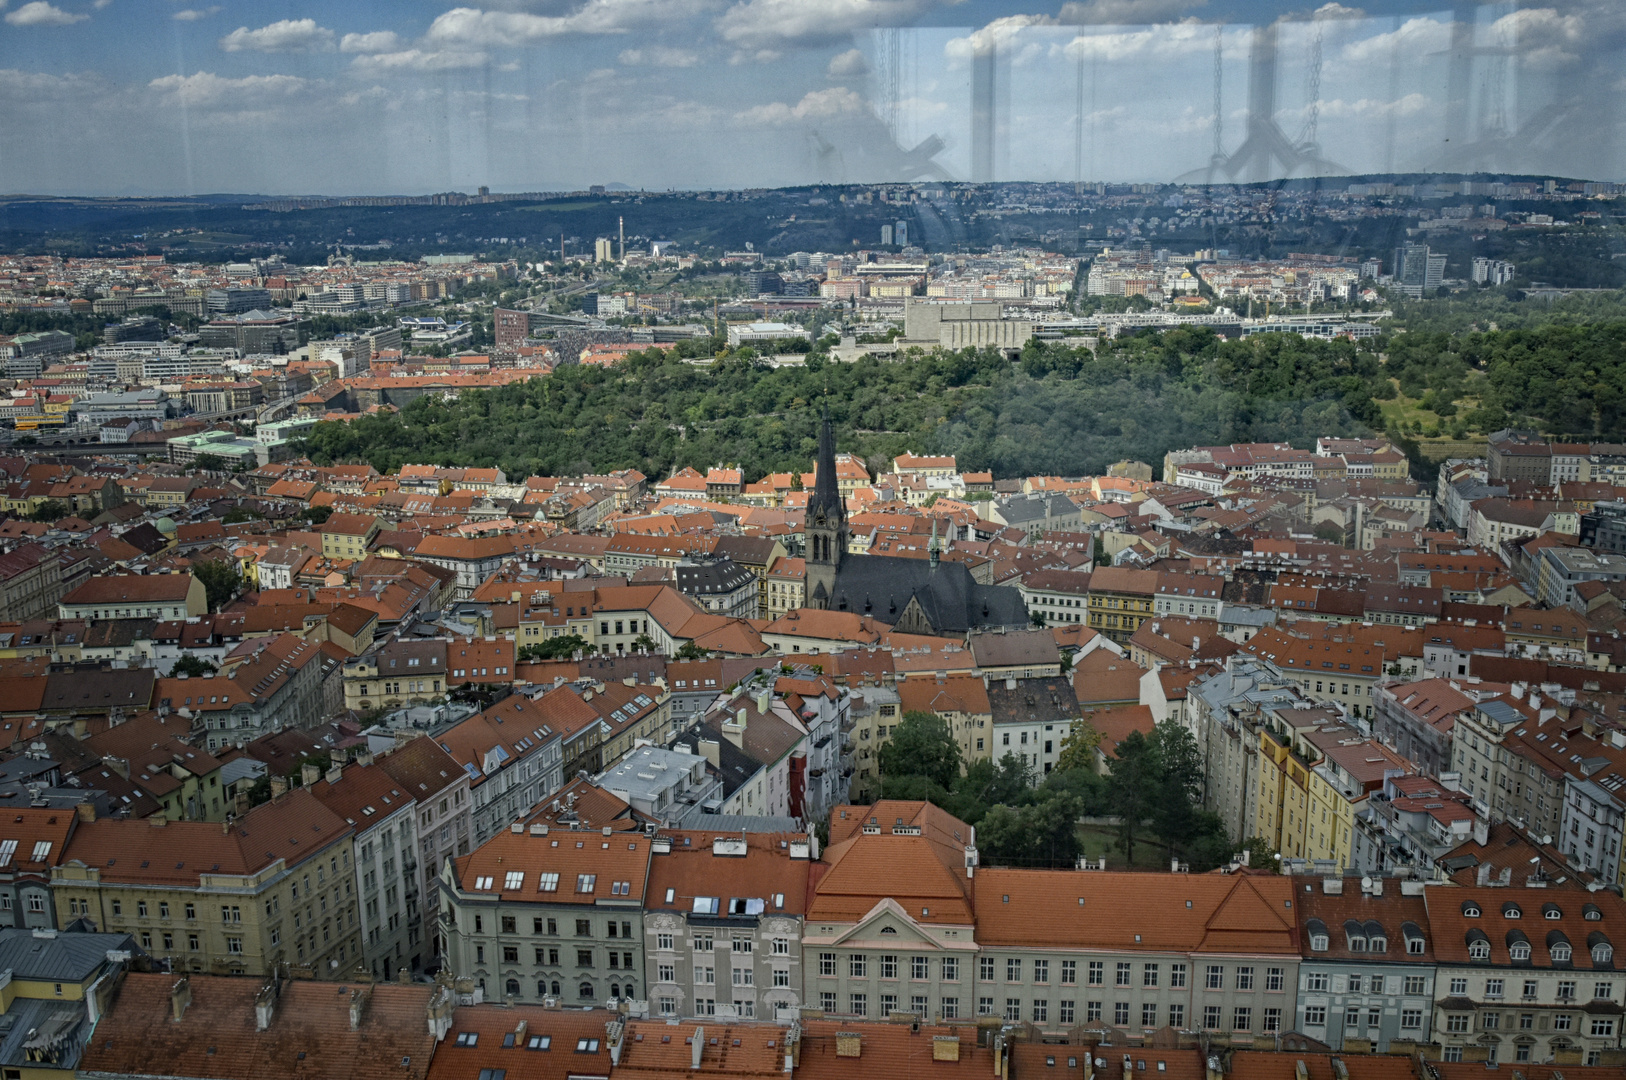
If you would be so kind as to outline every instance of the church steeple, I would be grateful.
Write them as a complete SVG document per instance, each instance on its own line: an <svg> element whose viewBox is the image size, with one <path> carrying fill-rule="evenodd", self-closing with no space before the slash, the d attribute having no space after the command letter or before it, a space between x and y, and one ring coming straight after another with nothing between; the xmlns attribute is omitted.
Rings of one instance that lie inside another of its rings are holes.
<svg viewBox="0 0 1626 1080"><path fill-rule="evenodd" d="M805 581L807 606L824 609L830 607L834 596L836 575L847 549L848 533L844 505L837 480L833 432L826 407L821 423L814 489L808 497L803 528L806 536Z"/></svg>

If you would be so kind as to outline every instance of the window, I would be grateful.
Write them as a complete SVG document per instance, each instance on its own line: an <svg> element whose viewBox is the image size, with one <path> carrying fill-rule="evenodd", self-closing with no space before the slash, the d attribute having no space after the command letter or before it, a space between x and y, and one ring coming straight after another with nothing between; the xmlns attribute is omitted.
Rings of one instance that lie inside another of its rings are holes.
<svg viewBox="0 0 1626 1080"><path fill-rule="evenodd" d="M1116 964L1115 986L1126 987L1131 985L1131 973L1132 965L1127 962L1120 962Z"/></svg>
<svg viewBox="0 0 1626 1080"><path fill-rule="evenodd" d="M694 974L693 982L697 985L715 985L715 971L714 967L701 965L696 965L693 970Z"/></svg>
<svg viewBox="0 0 1626 1080"><path fill-rule="evenodd" d="M1472 1014L1460 1013L1447 1014L1446 1030L1451 1033L1465 1033L1469 1031Z"/></svg>
<svg viewBox="0 0 1626 1080"><path fill-rule="evenodd" d="M955 982L959 981L958 967L959 959L954 957L947 957L942 960L941 973L942 980L946 982ZM914 959L924 960L924 957L918 957ZM926 978L923 974L920 978Z"/></svg>
<svg viewBox="0 0 1626 1080"><path fill-rule="evenodd" d="M667 933L662 933L657 935L657 950L662 951L672 951L674 948L674 935Z"/></svg>
<svg viewBox="0 0 1626 1080"><path fill-rule="evenodd" d="M1321 1006L1312 1006L1305 1009L1305 1021L1306 1026L1324 1026L1326 1022L1326 1008Z"/></svg>
<svg viewBox="0 0 1626 1080"><path fill-rule="evenodd" d="M867 978L867 957L863 954L855 954L849 957L849 976L853 978Z"/></svg>
<svg viewBox="0 0 1626 1080"><path fill-rule="evenodd" d="M1185 1022L1185 1006L1180 1003L1173 1003L1168 1006L1168 1025L1176 1028L1183 1027Z"/></svg>
<svg viewBox="0 0 1626 1080"><path fill-rule="evenodd" d="M1217 1029L1221 1026L1222 1012L1221 1007L1217 1005L1204 1006L1203 1026L1207 1029Z"/></svg>
<svg viewBox="0 0 1626 1080"><path fill-rule="evenodd" d="M1425 993L1425 989L1426 981L1424 976L1406 976L1404 982L1404 992L1409 995L1419 995Z"/></svg>
<svg viewBox="0 0 1626 1080"><path fill-rule="evenodd" d="M593 952L589 949L577 949L577 966L583 968L589 968L593 967Z"/></svg>
<svg viewBox="0 0 1626 1080"><path fill-rule="evenodd" d="M559 881L559 874L555 872L547 872L539 874L538 888L539 892L557 892Z"/></svg>
<svg viewBox="0 0 1626 1080"><path fill-rule="evenodd" d="M1251 1030L1251 1008L1238 1006L1233 1010L1233 1030L1244 1031Z"/></svg>
<svg viewBox="0 0 1626 1080"><path fill-rule="evenodd" d="M771 945L771 951L773 955L782 956L788 956L790 951L788 938L773 938Z"/></svg>
<svg viewBox="0 0 1626 1080"><path fill-rule="evenodd" d="M594 892L596 880L596 874L578 874L576 892L582 894L590 894Z"/></svg>
<svg viewBox="0 0 1626 1080"><path fill-rule="evenodd" d="M940 1014L943 1018L948 1019L957 1018L959 1014L959 1001L958 997L944 997L940 999Z"/></svg>
<svg viewBox="0 0 1626 1080"><path fill-rule="evenodd" d="M1172 963L1170 967L1169 987L1177 989L1187 987L1187 965L1183 963Z"/></svg>
<svg viewBox="0 0 1626 1080"><path fill-rule="evenodd" d="M575 922L575 936L582 937L588 937L592 936L591 921L588 919L577 919Z"/></svg>
<svg viewBox="0 0 1626 1080"><path fill-rule="evenodd" d="M1159 983L1159 965L1155 963L1143 964L1143 987L1156 987Z"/></svg>
<svg viewBox="0 0 1626 1080"><path fill-rule="evenodd" d="M1086 1003L1086 1022L1097 1022L1101 1020L1102 1016L1102 1003L1095 1001L1090 1001Z"/></svg>
<svg viewBox="0 0 1626 1080"><path fill-rule="evenodd" d="M1553 1017L1553 1029L1556 1031L1568 1031L1573 1029L1573 1016L1570 1014L1558 1014Z"/></svg>
<svg viewBox="0 0 1626 1080"><path fill-rule="evenodd" d="M1594 989L1594 999L1599 1000L1610 1000L1612 997L1612 984L1608 982L1596 982Z"/></svg>
<svg viewBox="0 0 1626 1080"><path fill-rule="evenodd" d="M823 977L833 977L836 973L836 954L832 952L822 952L819 957L819 975ZM833 1004L830 1008L833 1012Z"/></svg>
<svg viewBox="0 0 1626 1080"><path fill-rule="evenodd" d="M1223 965L1207 965L1206 972L1205 988L1212 990L1218 990L1223 988Z"/></svg>
<svg viewBox="0 0 1626 1080"><path fill-rule="evenodd" d="M849 1012L858 1016L867 1016L867 995L862 993L849 994Z"/></svg>
<svg viewBox="0 0 1626 1080"><path fill-rule="evenodd" d="M510 871L505 874L505 883L504 887L505 891L511 891L520 889L523 885L524 871Z"/></svg>
<svg viewBox="0 0 1626 1080"><path fill-rule="evenodd" d="M1009 1021L1020 1021L1021 1017L1021 998L1008 997L1005 1002L1004 1018Z"/></svg>
<svg viewBox="0 0 1626 1080"><path fill-rule="evenodd" d="M1280 967L1268 967L1267 972L1265 990L1272 992L1278 992L1283 990L1284 982L1284 969Z"/></svg>
<svg viewBox="0 0 1626 1080"><path fill-rule="evenodd" d="M1614 1035L1615 1029L1615 1019L1611 1017L1594 1017L1591 1021L1591 1026L1590 1030L1593 1037L1610 1037Z"/></svg>
<svg viewBox="0 0 1626 1080"><path fill-rule="evenodd" d="M1421 1009L1410 1008L1401 1010L1400 1026L1402 1030L1413 1031L1420 1030L1422 1025L1422 1018L1423 1014Z"/></svg>
<svg viewBox="0 0 1626 1080"><path fill-rule="evenodd" d="M1075 1002L1072 1000L1063 1000L1059 1003L1058 1014L1058 1020L1061 1025L1072 1025L1075 1021Z"/></svg>
<svg viewBox="0 0 1626 1080"><path fill-rule="evenodd" d="M1032 1022L1041 1024L1048 1023L1048 1001L1044 999L1036 999L1033 1003L1031 1012Z"/></svg>
<svg viewBox="0 0 1626 1080"><path fill-rule="evenodd" d="M1121 1026L1129 1024L1130 1012L1130 1006L1128 1002L1117 1002L1114 1006L1114 1023Z"/></svg>
<svg viewBox="0 0 1626 1080"><path fill-rule="evenodd" d="M1573 1000L1576 995L1575 991L1576 983L1571 980L1559 981L1557 988L1557 996L1559 1000Z"/></svg>
<svg viewBox="0 0 1626 1080"><path fill-rule="evenodd" d="M1278 1007L1272 1007L1264 1009L1263 1028L1264 1032L1278 1032L1281 1028L1282 1009Z"/></svg>
<svg viewBox="0 0 1626 1080"><path fill-rule="evenodd" d="M1072 960L1062 960L1060 964L1060 984L1066 986L1076 985L1077 962Z"/></svg>
<svg viewBox="0 0 1626 1080"><path fill-rule="evenodd" d="M1047 984L1049 981L1049 961L1044 959L1036 959L1033 963L1033 982L1036 984Z"/></svg>
<svg viewBox="0 0 1626 1080"><path fill-rule="evenodd" d="M775 969L772 973L772 987L779 988L789 987L790 983L790 974L788 970L784 969Z"/></svg>
<svg viewBox="0 0 1626 1080"><path fill-rule="evenodd" d="M1148 1002L1142 1004L1141 1024L1143 1027L1152 1028L1157 1026L1157 1004Z"/></svg>
<svg viewBox="0 0 1626 1080"><path fill-rule="evenodd" d="M880 978L885 979L896 979L898 974L898 957L894 954L883 954L880 959Z"/></svg>
<svg viewBox="0 0 1626 1080"><path fill-rule="evenodd" d="M1103 984L1104 978L1104 962L1098 961L1088 961L1088 984L1092 986L1098 986Z"/></svg>
<svg viewBox="0 0 1626 1080"><path fill-rule="evenodd" d="M978 997L978 1015L993 1015L994 999L991 997Z"/></svg>
<svg viewBox="0 0 1626 1080"><path fill-rule="evenodd" d="M1006 961L1006 973L1005 978L1007 982L1020 982L1022 978L1022 960L1009 957Z"/></svg>
<svg viewBox="0 0 1626 1080"><path fill-rule="evenodd" d="M929 958L925 956L911 956L911 979L919 981L923 981L929 979Z"/></svg>
<svg viewBox="0 0 1626 1080"><path fill-rule="evenodd" d="M1251 991L1254 987L1254 968L1250 967L1237 967L1235 975L1235 988L1240 991Z"/></svg>
<svg viewBox="0 0 1626 1080"><path fill-rule="evenodd" d="M819 994L820 1008L827 1013L836 1011L836 997L835 993L826 991Z"/></svg>
<svg viewBox="0 0 1626 1080"><path fill-rule="evenodd" d="M1451 1045L1443 1048L1442 1055L1442 1060L1446 1062L1461 1062L1463 1049L1460 1045Z"/></svg>
<svg viewBox="0 0 1626 1080"><path fill-rule="evenodd" d="M1499 998L1503 997L1504 991L1504 980L1499 978L1494 979L1487 979L1485 986L1485 994L1486 998Z"/></svg>

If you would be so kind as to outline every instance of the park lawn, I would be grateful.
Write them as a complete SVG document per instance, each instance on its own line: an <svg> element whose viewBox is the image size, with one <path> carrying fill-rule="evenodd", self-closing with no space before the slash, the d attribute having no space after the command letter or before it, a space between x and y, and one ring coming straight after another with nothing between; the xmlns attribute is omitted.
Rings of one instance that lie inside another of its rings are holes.
<svg viewBox="0 0 1626 1080"><path fill-rule="evenodd" d="M1118 833L1116 828L1110 825L1080 824L1078 828L1084 858L1095 861L1105 858L1109 869L1124 869L1167 870L1169 864L1167 851L1161 843L1149 838L1137 838L1134 863L1126 867L1124 855L1117 843Z"/></svg>

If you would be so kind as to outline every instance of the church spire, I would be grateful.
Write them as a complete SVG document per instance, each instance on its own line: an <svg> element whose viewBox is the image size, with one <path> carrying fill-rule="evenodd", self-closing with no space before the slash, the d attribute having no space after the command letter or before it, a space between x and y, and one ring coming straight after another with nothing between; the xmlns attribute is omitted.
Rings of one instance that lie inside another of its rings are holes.
<svg viewBox="0 0 1626 1080"><path fill-rule="evenodd" d="M844 508L837 481L833 433L826 405L822 420L815 471L815 487L807 502L807 521L812 522L821 519L833 522L844 521Z"/></svg>

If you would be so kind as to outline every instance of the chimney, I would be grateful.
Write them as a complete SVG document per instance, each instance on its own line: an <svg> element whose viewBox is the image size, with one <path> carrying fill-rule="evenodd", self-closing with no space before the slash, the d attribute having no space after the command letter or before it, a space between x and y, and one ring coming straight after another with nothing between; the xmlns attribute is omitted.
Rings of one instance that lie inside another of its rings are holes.
<svg viewBox="0 0 1626 1080"><path fill-rule="evenodd" d="M700 1068L704 1044L705 1035L704 1026L697 1026L692 1036L691 1055L691 1069L696 1071Z"/></svg>
<svg viewBox="0 0 1626 1080"><path fill-rule="evenodd" d="M450 986L437 982L431 998L427 1013L428 1028L437 1043L444 1040L451 1026L457 999Z"/></svg>
<svg viewBox="0 0 1626 1080"><path fill-rule="evenodd" d="M273 800L285 795L288 789L288 782L286 777L280 776L273 776L270 781L270 786L271 796Z"/></svg>
<svg viewBox="0 0 1626 1080"><path fill-rule="evenodd" d="M274 977L273 980L264 984L256 994L254 998L256 1031L268 1030L274 1017L279 987Z"/></svg>
<svg viewBox="0 0 1626 1080"><path fill-rule="evenodd" d="M301 765L301 786L308 787L313 786L323 777L320 769L315 763L307 762Z"/></svg>
<svg viewBox="0 0 1626 1080"><path fill-rule="evenodd" d="M861 1054L861 1034L854 1032L836 1032L836 1057L841 1058L859 1058Z"/></svg>
<svg viewBox="0 0 1626 1080"><path fill-rule="evenodd" d="M172 985L171 996L172 1020L181 1021L191 1001L191 993L189 977L184 975Z"/></svg>
<svg viewBox="0 0 1626 1080"><path fill-rule="evenodd" d="M351 1031L358 1031L366 1015L373 989L371 983L356 988L351 991L349 1005L349 1023Z"/></svg>
<svg viewBox="0 0 1626 1080"><path fill-rule="evenodd" d="M331 785L337 784L343 775L344 764L336 760L324 776L325 780Z"/></svg>
<svg viewBox="0 0 1626 1080"><path fill-rule="evenodd" d="M82 823L92 822L96 820L96 808L93 802L88 801L77 804L75 808L77 820Z"/></svg>
<svg viewBox="0 0 1626 1080"><path fill-rule="evenodd" d="M1483 887L1487 885L1492 868L1491 864L1487 863L1480 863L1477 868L1476 873L1476 886Z"/></svg>

